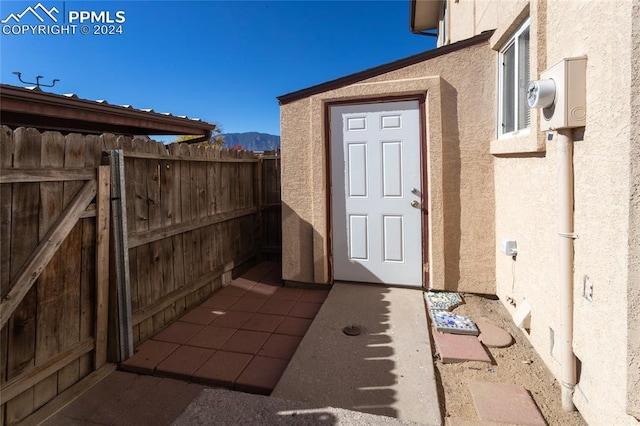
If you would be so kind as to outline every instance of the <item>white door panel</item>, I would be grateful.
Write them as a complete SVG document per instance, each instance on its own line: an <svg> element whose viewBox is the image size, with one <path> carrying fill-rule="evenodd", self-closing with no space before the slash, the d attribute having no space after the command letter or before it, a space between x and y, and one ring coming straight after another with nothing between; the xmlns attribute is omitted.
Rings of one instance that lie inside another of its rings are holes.
<svg viewBox="0 0 640 426"><path fill-rule="evenodd" d="M419 101L406 101L359 105L337 106L331 108L332 196L334 279L343 280L422 286L422 217L420 208L411 205L412 201L422 202L412 189L421 190Z"/></svg>

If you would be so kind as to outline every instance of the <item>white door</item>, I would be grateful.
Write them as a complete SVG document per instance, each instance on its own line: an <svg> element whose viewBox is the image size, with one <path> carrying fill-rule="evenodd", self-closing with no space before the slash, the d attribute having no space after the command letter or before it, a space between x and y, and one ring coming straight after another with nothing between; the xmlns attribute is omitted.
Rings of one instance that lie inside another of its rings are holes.
<svg viewBox="0 0 640 426"><path fill-rule="evenodd" d="M418 100L372 104L337 106L331 107L330 118L331 138L333 258L334 279L339 280L418 286L422 286L422 235L420 133L419 106Z"/></svg>

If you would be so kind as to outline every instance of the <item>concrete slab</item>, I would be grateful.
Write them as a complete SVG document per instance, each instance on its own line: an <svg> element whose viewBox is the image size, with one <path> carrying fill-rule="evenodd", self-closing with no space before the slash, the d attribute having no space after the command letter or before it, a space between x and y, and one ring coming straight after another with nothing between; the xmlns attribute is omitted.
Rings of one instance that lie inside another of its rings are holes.
<svg viewBox="0 0 640 426"><path fill-rule="evenodd" d="M470 361L477 361L491 363L492 361L476 336L451 334L447 333L441 333L437 331L433 333L433 337L436 349L443 363L452 363Z"/></svg>
<svg viewBox="0 0 640 426"><path fill-rule="evenodd" d="M416 289L389 288L380 286L336 283L333 287L273 392L273 397L304 402L316 406L329 406L393 417L425 424L441 424L426 312L422 292ZM353 325L359 326L363 331L360 335L351 337L344 334L342 328Z"/></svg>
<svg viewBox="0 0 640 426"><path fill-rule="evenodd" d="M417 423L337 408L308 404L275 398L216 389L205 389L186 409L173 423L174 426L223 425L293 425L297 426L312 425L351 425L355 426L384 425L413 425Z"/></svg>
<svg viewBox="0 0 640 426"><path fill-rule="evenodd" d="M484 421L522 425L547 425L535 402L527 390L521 385L512 384L481 382L470 382L469 386L476 411L480 419Z"/></svg>

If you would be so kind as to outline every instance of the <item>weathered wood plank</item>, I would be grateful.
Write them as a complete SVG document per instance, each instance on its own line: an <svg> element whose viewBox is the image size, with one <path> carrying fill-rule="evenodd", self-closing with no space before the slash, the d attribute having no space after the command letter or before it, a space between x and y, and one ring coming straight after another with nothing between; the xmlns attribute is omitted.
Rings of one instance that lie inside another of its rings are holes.
<svg viewBox="0 0 640 426"><path fill-rule="evenodd" d="M12 216L11 212L12 192L12 185L8 184L0 184L0 295L5 293L10 283L11 237L11 226ZM13 133L7 126L2 126L0 133L0 166L3 170L0 175L13 165L14 142L13 137ZM6 372L3 368L0 372L0 381Z"/></svg>
<svg viewBox="0 0 640 426"><path fill-rule="evenodd" d="M164 160L160 162L160 209L161 223L159 227L164 228L171 226L174 222L173 208L176 196L175 186L177 182L174 179L174 170L173 165L177 163ZM161 248L162 280L162 287L161 298L175 290L174 264L173 238L166 238L160 241ZM174 320L177 316L175 305L173 304L164 310L164 316L166 323ZM168 156L169 152L164 148L164 156Z"/></svg>
<svg viewBox="0 0 640 426"><path fill-rule="evenodd" d="M99 276L96 268L106 268L108 273L109 263L102 264L97 255L97 246L99 245L96 227L98 219L82 220L82 249L80 292L80 340L95 337L96 321L96 281ZM105 137L91 135L86 137L85 146L85 168L93 168L97 171L103 162L108 163L107 159L103 159ZM79 358L79 377L84 377L94 370L95 351L84 355ZM87 210L93 213L92 217L96 217L96 203L92 203ZM102 183L98 179L96 200L98 200ZM105 201L110 204L110 193L107 193ZM88 217L85 212L83 218ZM105 220L109 221L108 215Z"/></svg>
<svg viewBox="0 0 640 426"><path fill-rule="evenodd" d="M184 254L183 243L183 235L181 234L171 237L173 245L173 263L175 290L183 288L185 284L184 261L183 252ZM186 304L184 298L176 301L175 308L176 317L186 310Z"/></svg>
<svg viewBox="0 0 640 426"><path fill-rule="evenodd" d="M130 234L128 242L130 248L136 247L176 235L199 229L200 228L246 216L252 215L258 212L256 206L244 209L230 211L212 216L181 223L177 225L167 228L162 228L152 231Z"/></svg>
<svg viewBox="0 0 640 426"><path fill-rule="evenodd" d="M172 155L169 159L173 161L199 162L242 163L249 163L256 162L259 160L252 158L247 159L245 158L218 158L214 159L205 157L193 157L187 154L181 154L179 155ZM143 152L125 150L125 156L130 158L147 159L164 159L162 155L158 154ZM175 144L179 145L190 146L186 144Z"/></svg>
<svg viewBox="0 0 640 426"><path fill-rule="evenodd" d="M182 162L167 162L168 169L168 181L172 182L172 183L169 193L171 197L169 201L171 204L170 210L171 216L171 223L174 224L182 222L181 186L181 170ZM178 155L181 149L179 144L169 144L169 152L171 156Z"/></svg>
<svg viewBox="0 0 640 426"><path fill-rule="evenodd" d="M61 283L62 291L60 299L61 307L58 318L59 327L67 331L59 336L60 349L66 349L80 340L80 307L81 281L82 225L80 221L71 231L59 249L67 255L67 260L63 264L62 275L67 278ZM77 134L70 134L65 137L65 157L64 164L65 168L84 168L87 154L88 137ZM74 361L68 365L62 368L58 375L58 392L61 392L79 380L79 361ZM71 201L82 187L84 183L77 181L64 182L64 197L65 207Z"/></svg>
<svg viewBox="0 0 640 426"><path fill-rule="evenodd" d="M27 290L20 298L10 311L3 309L0 301L0 317L4 315L4 320L0 322L0 327L6 323L11 313L15 310L8 327L7 379L11 379L35 366L36 319L36 306L37 302L35 289ZM32 252L38 245L39 183L15 183L12 190L11 265L10 263L12 281L17 276L30 257ZM19 128L14 133L13 168L32 168L40 166L41 156L40 146L41 134L34 129ZM5 419L8 424L17 421L33 412L33 388L27 390L6 405ZM9 285L5 294L10 294L13 286Z"/></svg>
<svg viewBox="0 0 640 426"><path fill-rule="evenodd" d="M172 163L172 173L171 178L174 183L172 190L173 192L171 197L172 203L172 223L174 226L188 220L183 218L182 196L182 167L188 167L190 163L177 161ZM178 289L183 287L185 283L183 237L182 233L171 236L172 246L174 289ZM174 307L176 317L186 310L186 306L185 299L183 298L176 301ZM181 144L171 144L169 147L169 152L172 156L179 155L182 150Z"/></svg>
<svg viewBox="0 0 640 426"><path fill-rule="evenodd" d="M149 215L149 230L151 231L162 227L163 222L161 204L161 176L160 161L159 160L147 160L147 191ZM155 241L149 244L151 269L150 270L149 281L145 283L149 297L148 303L152 303L159 299L162 295L164 286L163 279L162 251L163 247L160 241ZM159 312L153 319L153 332L162 328L165 324L164 312ZM152 141L148 141L144 145L145 152L152 153L159 153L160 149L165 149L156 142Z"/></svg>
<svg viewBox="0 0 640 426"><path fill-rule="evenodd" d="M64 287L60 283L64 278L62 274L62 265L66 262L68 254L59 250L51 259L47 266L43 270L36 283L37 295L35 366L41 366L60 351L60 319L62 308L60 298ZM40 186L39 238L41 241L63 211L63 192L64 186L62 182L43 182ZM65 138L58 132L46 132L42 134L41 147L41 167L45 169L50 168L62 168L64 164ZM56 372L35 385L34 392L34 408L40 407L57 395L58 383L58 374Z"/></svg>
<svg viewBox="0 0 640 426"><path fill-rule="evenodd" d="M5 293L10 283L11 237L11 215L12 185L8 184L0 185L0 295ZM2 126L0 130L0 167L7 169L13 166L13 154L14 148L13 133L7 126ZM0 385L6 381L8 354L8 326L0 328ZM4 425L4 418L5 406L0 404L0 426Z"/></svg>
<svg viewBox="0 0 640 426"><path fill-rule="evenodd" d="M148 171L147 166L147 160L136 159L134 162L132 173L127 173L128 177L133 177L133 191L129 192L129 185L127 185L127 192L129 208L133 208L135 212L134 221L129 223L130 225L129 231L141 232L149 230L149 200L147 194L147 175Z"/></svg>
<svg viewBox="0 0 640 426"><path fill-rule="evenodd" d="M92 350L95 344L94 339L86 339L73 345L49 360L45 365L40 366L12 379L4 384L0 392L0 402L4 403L11 400L26 390L30 388L55 372L58 371L82 355Z"/></svg>
<svg viewBox="0 0 640 426"><path fill-rule="evenodd" d="M229 272L246 262L252 259L252 255L218 267L211 271L186 284L182 287L167 295L154 303L137 310L132 313L132 321L134 325L139 324L171 305L200 289L202 287L222 276L222 274Z"/></svg>
<svg viewBox="0 0 640 426"><path fill-rule="evenodd" d="M4 325L19 303L23 300L35 281L51 258L72 230L84 210L96 194L96 181L88 181L52 227L43 240L30 255L27 261L14 278L12 288L0 304L0 325Z"/></svg>
<svg viewBox="0 0 640 426"><path fill-rule="evenodd" d="M109 237L110 229L109 225L110 211L110 189L111 171L110 166L100 166L98 174L97 204L98 204L96 220L96 270L95 309L96 313L95 330L96 347L95 349L94 368L101 368L107 361L107 350L109 279Z"/></svg>
<svg viewBox="0 0 640 426"><path fill-rule="evenodd" d="M96 258L96 220L82 220L82 247L81 262L82 266L81 277L81 286L80 305L81 307L80 318L81 323L80 334L80 340L95 336L96 298ZM94 358L93 354L88 354L80 358L80 376L82 377L88 374L93 370L94 362ZM109 269L109 263L103 266Z"/></svg>
<svg viewBox="0 0 640 426"><path fill-rule="evenodd" d="M151 257L149 245L148 244L137 247L137 282L139 306L145 306L151 303L152 299L151 290L148 284L150 279L151 269ZM139 325L140 331L140 341L146 340L152 333L153 323L146 322Z"/></svg>
<svg viewBox="0 0 640 426"><path fill-rule="evenodd" d="M57 169L51 168L8 169L3 167L0 171L0 183L16 183L20 182L27 183L52 182L78 181L95 179L96 175L96 168L79 168L71 169L61 168ZM58 132L46 132L58 137L62 137Z"/></svg>

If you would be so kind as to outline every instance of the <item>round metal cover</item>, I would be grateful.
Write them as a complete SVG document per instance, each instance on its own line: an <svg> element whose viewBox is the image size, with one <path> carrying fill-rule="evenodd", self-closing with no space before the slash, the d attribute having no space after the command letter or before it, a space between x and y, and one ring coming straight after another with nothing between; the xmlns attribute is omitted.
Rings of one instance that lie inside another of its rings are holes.
<svg viewBox="0 0 640 426"><path fill-rule="evenodd" d="M351 326L347 326L342 329L343 333L349 336L356 336L361 334L361 329L359 326L355 325L349 325Z"/></svg>

